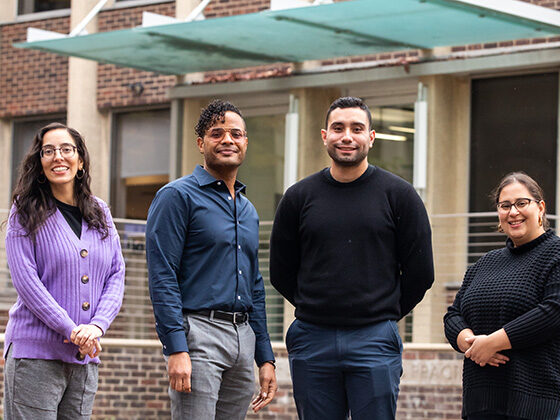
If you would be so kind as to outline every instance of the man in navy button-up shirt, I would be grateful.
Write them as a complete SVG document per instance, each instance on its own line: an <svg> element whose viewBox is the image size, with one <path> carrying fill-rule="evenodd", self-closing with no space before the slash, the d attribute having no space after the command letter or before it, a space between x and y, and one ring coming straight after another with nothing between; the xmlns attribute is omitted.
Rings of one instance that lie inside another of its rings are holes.
<svg viewBox="0 0 560 420"><path fill-rule="evenodd" d="M196 128L199 148L204 157L204 167L197 166L193 173L168 184L158 192L149 210L146 239L150 292L156 320L156 329L168 360L173 418L244 418L253 393L253 357L259 367L261 391L252 403L256 412L270 402L276 391L274 359L266 326L265 299L263 280L258 267L258 216L254 207L242 193L246 187L236 179L237 171L243 161L247 146L245 124L238 109L228 102L214 101L202 112ZM248 324L242 320L248 315Z"/></svg>

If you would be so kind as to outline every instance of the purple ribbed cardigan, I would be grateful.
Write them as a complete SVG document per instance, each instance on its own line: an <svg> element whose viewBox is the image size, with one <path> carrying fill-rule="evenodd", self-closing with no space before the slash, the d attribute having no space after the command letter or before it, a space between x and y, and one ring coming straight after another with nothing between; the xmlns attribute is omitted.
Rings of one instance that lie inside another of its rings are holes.
<svg viewBox="0 0 560 420"><path fill-rule="evenodd" d="M119 240L109 209L103 200L97 199L105 213L109 229L109 236L103 241L98 230L90 229L83 220L81 238L77 237L59 210L50 216L38 231L34 242L26 233L16 217L12 217L15 211L13 205L10 213L6 239L7 258L13 284L18 294L17 301L11 309L5 336L4 358L11 344L13 357L58 360L71 363L85 364L90 362L99 363L99 359L87 357L81 361L77 359L78 347L71 343L64 343L64 339L69 339L72 331L79 324L96 324L105 333L118 313L123 300L125 267Z"/></svg>

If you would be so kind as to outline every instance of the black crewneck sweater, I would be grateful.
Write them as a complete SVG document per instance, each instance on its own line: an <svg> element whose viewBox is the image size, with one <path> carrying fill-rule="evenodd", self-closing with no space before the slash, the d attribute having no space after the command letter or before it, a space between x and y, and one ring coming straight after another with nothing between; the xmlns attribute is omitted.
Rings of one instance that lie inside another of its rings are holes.
<svg viewBox="0 0 560 420"><path fill-rule="evenodd" d="M505 248L489 252L467 270L462 286L444 318L445 332L450 343L458 352L457 337L464 328L471 328L475 334L489 334L504 327L513 349L501 352L511 359L500 367L480 366L468 359L464 359L463 382L463 417L486 409L505 415L538 420L556 419L560 410L560 240L551 229L536 239L519 247L515 247L509 238Z"/></svg>
<svg viewBox="0 0 560 420"><path fill-rule="evenodd" d="M287 190L277 209L271 239L270 275L273 286L296 307L295 315L299 319L318 324L337 326L358 326L385 320L398 320L409 312L422 298L433 281L433 267L430 226L424 205L412 186L400 178L382 169L370 165L364 174L353 182L341 183L333 179L328 168L306 178Z"/></svg>

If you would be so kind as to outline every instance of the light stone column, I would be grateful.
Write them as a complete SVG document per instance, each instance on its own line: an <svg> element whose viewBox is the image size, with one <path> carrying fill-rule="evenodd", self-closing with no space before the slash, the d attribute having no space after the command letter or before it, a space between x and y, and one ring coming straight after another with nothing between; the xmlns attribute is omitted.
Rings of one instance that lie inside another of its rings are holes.
<svg viewBox="0 0 560 420"><path fill-rule="evenodd" d="M9 22L14 21L17 15L17 0L2 0L2 5L0 8L0 23Z"/></svg>
<svg viewBox="0 0 560 420"><path fill-rule="evenodd" d="M0 169L0 178L3 182L0 182L0 209L9 209L10 205L11 188L12 158L12 126L11 121L0 119L0 154L1 158ZM4 215L0 215L0 224L4 219Z"/></svg>
<svg viewBox="0 0 560 420"><path fill-rule="evenodd" d="M201 2L201 0L176 0L175 4L176 14L176 18L179 20L184 21L187 17ZM190 84L194 82L202 82L204 77L205 72L195 72L181 76L181 83L186 83Z"/></svg>
<svg viewBox="0 0 560 420"><path fill-rule="evenodd" d="M194 9L194 8L200 4L201 0L176 0L175 2L176 18L180 20L184 20Z"/></svg>
<svg viewBox="0 0 560 420"><path fill-rule="evenodd" d="M183 175L191 173L196 166L203 163L203 159L197 145L197 137L194 130L200 115L201 109L206 106L209 100L196 98L197 99L185 99L183 103L183 133L182 156L182 169Z"/></svg>
<svg viewBox="0 0 560 420"><path fill-rule="evenodd" d="M470 79L448 76L430 76L420 80L428 87L428 167L426 197L426 205L430 215L464 213L468 213L469 169L470 107ZM445 283L460 282L466 267L466 255L468 243L468 221L466 217L446 218L431 217L435 263L435 280L434 284L423 300L414 310L413 325L413 342L445 342L442 319L447 307Z"/></svg>
<svg viewBox="0 0 560 420"><path fill-rule="evenodd" d="M299 100L298 107L299 111L298 150L298 179L301 179L330 165L330 159L321 138L321 131L324 127L326 114L331 103L341 95L341 91L336 88L303 88L291 91Z"/></svg>
<svg viewBox="0 0 560 420"><path fill-rule="evenodd" d="M341 95L340 89L334 88L301 88L290 91L298 100L299 127L298 130L298 181L330 165L331 162L321 138L321 131L324 127L326 114L331 103ZM284 311L283 330L285 334L289 326L294 319L294 308L288 301L284 300Z"/></svg>
<svg viewBox="0 0 560 420"><path fill-rule="evenodd" d="M97 107L97 62L74 57L69 57L67 122L69 126L78 130L85 138L91 161L92 193L107 201L109 200L110 170L110 124L108 114L101 114ZM98 0L72 0L71 17L71 28L75 27L91 10L98 2ZM97 16L86 27L89 34L97 32Z"/></svg>
<svg viewBox="0 0 560 420"><path fill-rule="evenodd" d="M198 98L193 99L184 99L182 105L182 121L180 121L182 126L180 136L171 134L171 141L178 141L182 137L182 144L176 146L174 149L180 151L182 157L181 172L180 176L188 174L192 172L196 165L203 163L202 155L199 152L196 141L197 137L194 132L194 128L198 120L201 109L210 101ZM183 20L200 4L200 0L175 0L176 19ZM177 84L188 83L202 80L204 73L192 73L177 77Z"/></svg>

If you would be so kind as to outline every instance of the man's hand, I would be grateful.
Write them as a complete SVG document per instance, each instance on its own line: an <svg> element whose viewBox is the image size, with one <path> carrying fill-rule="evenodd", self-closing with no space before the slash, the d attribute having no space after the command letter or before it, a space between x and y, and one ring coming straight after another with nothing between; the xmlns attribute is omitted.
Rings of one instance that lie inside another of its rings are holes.
<svg viewBox="0 0 560 420"><path fill-rule="evenodd" d="M180 352L178 353L174 353L169 356L168 363L168 372L171 388L179 392L184 392L191 393L191 377L192 367L190 357L188 352Z"/></svg>
<svg viewBox="0 0 560 420"><path fill-rule="evenodd" d="M259 367L259 376L260 390L258 394L251 404L253 411L256 413L270 403L274 397L278 388L276 378L274 364L266 362Z"/></svg>

